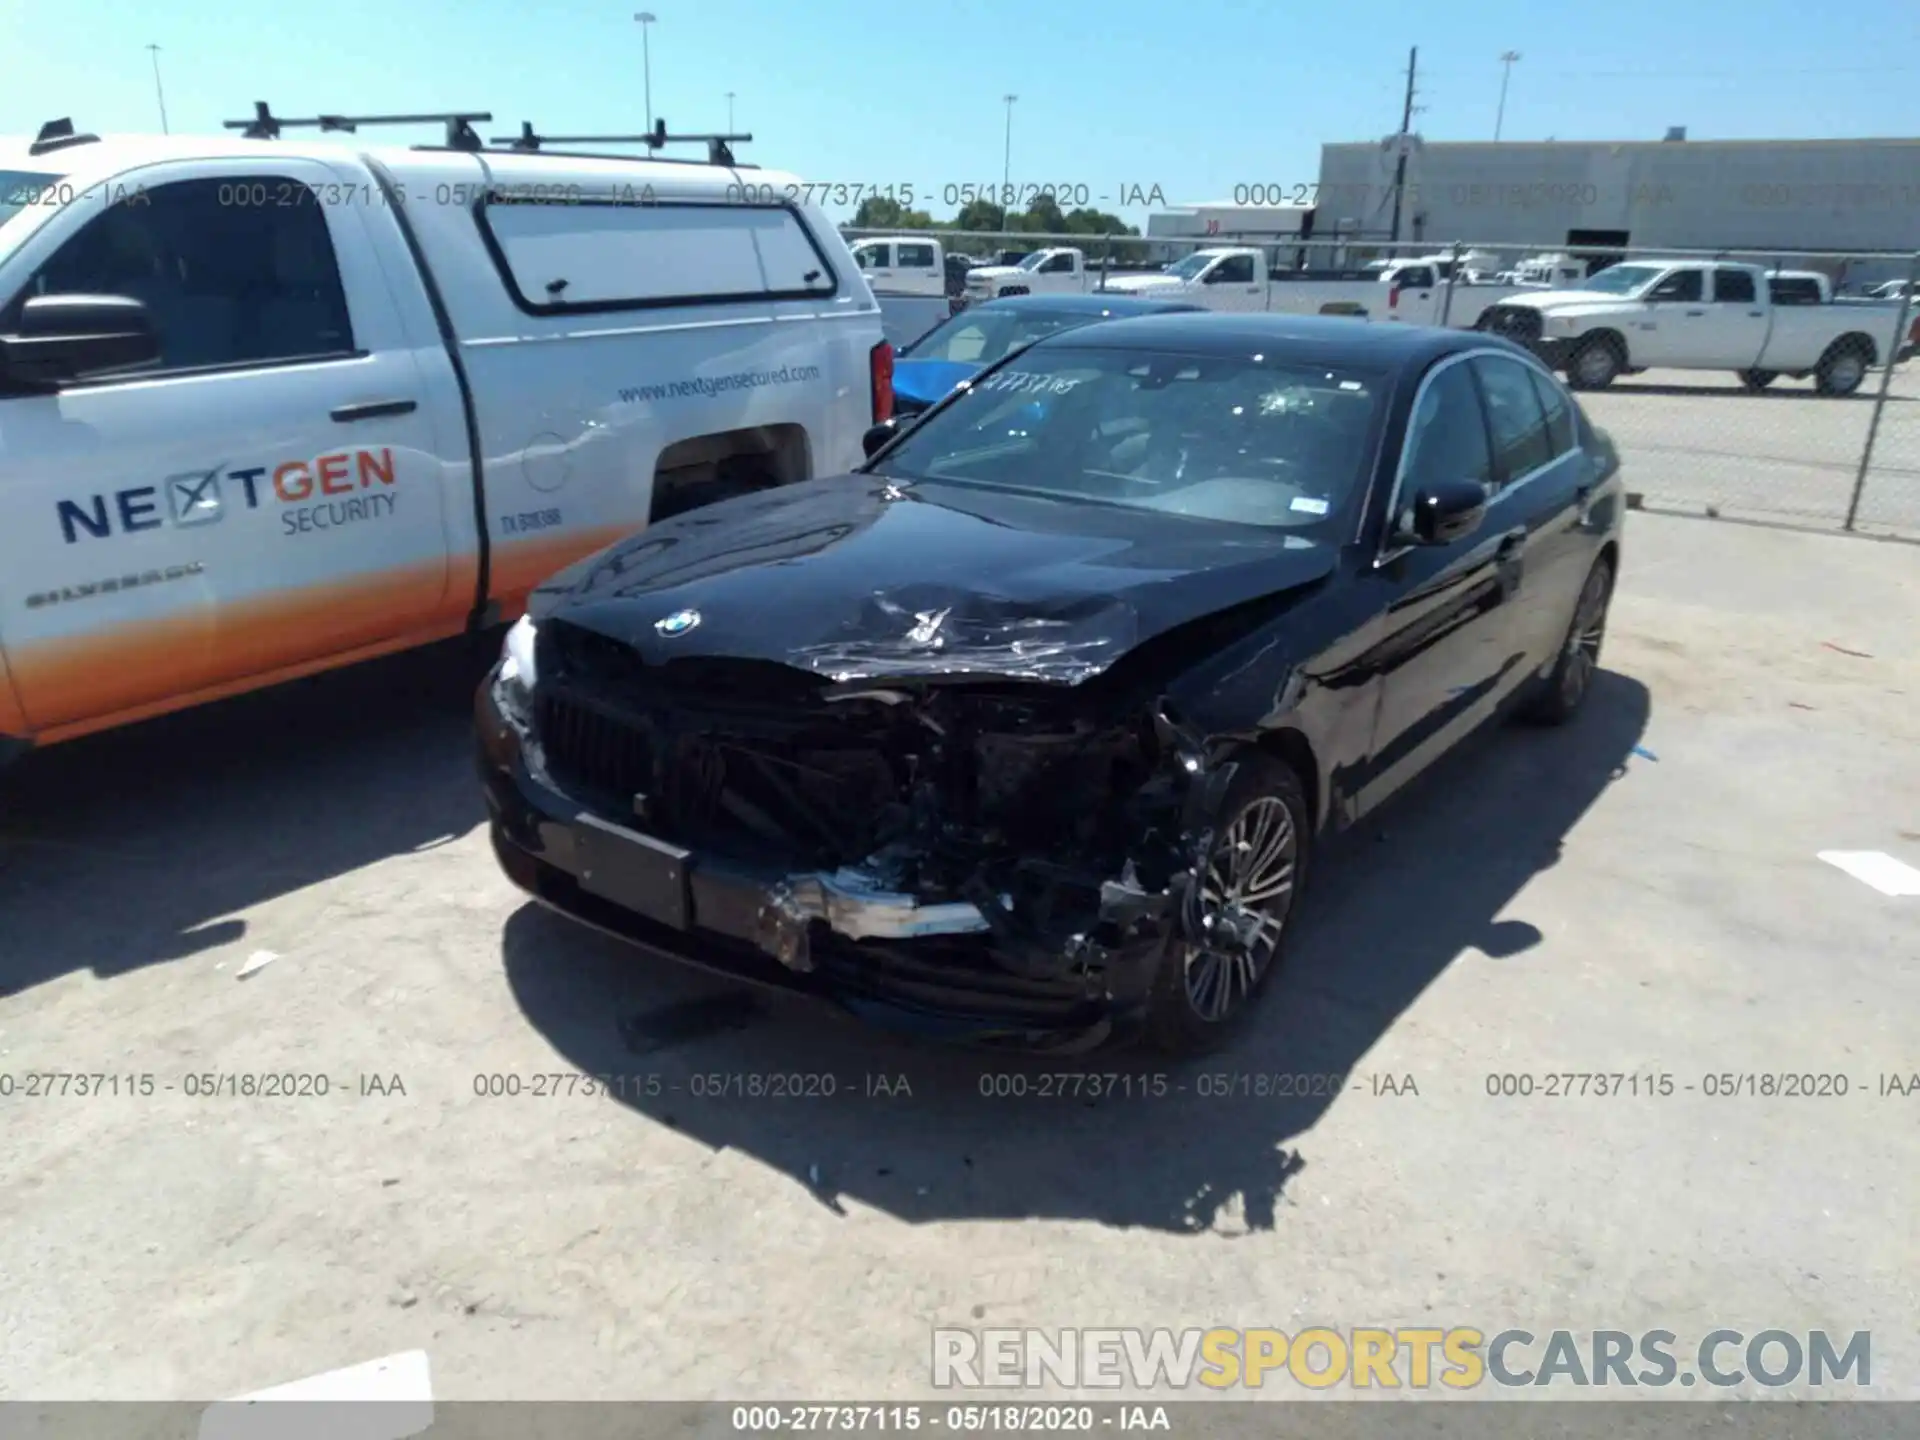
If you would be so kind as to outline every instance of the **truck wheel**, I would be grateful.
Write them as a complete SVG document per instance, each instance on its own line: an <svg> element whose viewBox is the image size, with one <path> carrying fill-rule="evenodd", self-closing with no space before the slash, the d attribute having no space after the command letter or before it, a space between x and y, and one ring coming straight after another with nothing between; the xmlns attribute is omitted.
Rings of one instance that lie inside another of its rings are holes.
<svg viewBox="0 0 1920 1440"><path fill-rule="evenodd" d="M1569 358L1567 372L1571 387L1582 390L1599 390L1610 386L1624 368L1624 357L1618 342L1611 337L1601 336L1586 341Z"/></svg>
<svg viewBox="0 0 1920 1440"><path fill-rule="evenodd" d="M1854 394L1865 380L1869 364L1869 351L1864 341L1850 337L1836 342L1822 358L1815 372L1816 389L1824 396L1842 397Z"/></svg>
<svg viewBox="0 0 1920 1440"><path fill-rule="evenodd" d="M1203 1055L1229 1040L1245 1023L1282 960L1291 916L1307 875L1311 835L1308 805L1302 780L1290 765L1262 753L1236 756L1239 767L1222 812L1196 904L1198 923L1219 939L1201 943L1174 935L1165 949L1148 1000L1145 1037L1149 1047L1174 1056Z"/></svg>
<svg viewBox="0 0 1920 1440"><path fill-rule="evenodd" d="M1777 379L1779 372L1759 369L1749 369L1736 372L1737 376L1746 390L1757 392L1763 390Z"/></svg>

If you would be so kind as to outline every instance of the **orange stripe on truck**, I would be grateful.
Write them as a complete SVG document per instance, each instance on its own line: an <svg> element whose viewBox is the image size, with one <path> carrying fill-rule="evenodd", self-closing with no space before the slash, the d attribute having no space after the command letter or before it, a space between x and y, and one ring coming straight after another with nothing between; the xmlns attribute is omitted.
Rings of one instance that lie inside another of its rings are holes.
<svg viewBox="0 0 1920 1440"><path fill-rule="evenodd" d="M463 630L472 592L472 565L455 567L467 572L464 588L451 583L445 559L339 582L287 590L243 602L244 608L203 610L130 624L93 636L62 637L9 650L17 690L37 738L43 742L188 705L215 692L229 694L427 640Z"/></svg>
<svg viewBox="0 0 1920 1440"><path fill-rule="evenodd" d="M641 526L626 525L571 532L547 538L496 544L491 561L491 591L504 619L513 618L525 605L531 591L544 580L577 561L640 531Z"/></svg>

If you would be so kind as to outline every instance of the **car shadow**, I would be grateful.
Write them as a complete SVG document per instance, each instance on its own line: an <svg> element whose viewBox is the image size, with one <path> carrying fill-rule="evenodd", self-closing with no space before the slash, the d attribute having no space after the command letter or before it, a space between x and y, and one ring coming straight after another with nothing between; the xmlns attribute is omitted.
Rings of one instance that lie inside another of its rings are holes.
<svg viewBox="0 0 1920 1440"><path fill-rule="evenodd" d="M0 774L0 995L17 993L73 970L108 977L189 956L245 937L239 912L268 899L469 831L486 817L472 765L472 695L499 643L497 637L462 638L30 753Z"/></svg>
<svg viewBox="0 0 1920 1440"><path fill-rule="evenodd" d="M912 1222L1053 1217L1180 1232L1272 1228L1284 1187L1305 1162L1287 1143L1311 1128L1341 1091L1332 1085L1262 1081L1263 1076L1364 1076L1364 1056L1438 975L1466 950L1505 960L1541 944L1541 932L1522 918L1496 919L1533 877L1557 863L1563 838L1625 768L1649 721L1649 693L1639 682L1602 670L1580 717L1562 730L1495 726L1468 741L1378 815L1324 847L1296 924L1290 959L1248 1031L1225 1053L1175 1066L1143 1052L1109 1053L1070 1063L913 1046L802 999L770 997L657 960L530 903L510 917L502 938L506 976L529 1021L581 1072L606 1077L606 1103L624 1104L709 1146L740 1151L793 1178L831 1211L851 1200Z"/></svg>

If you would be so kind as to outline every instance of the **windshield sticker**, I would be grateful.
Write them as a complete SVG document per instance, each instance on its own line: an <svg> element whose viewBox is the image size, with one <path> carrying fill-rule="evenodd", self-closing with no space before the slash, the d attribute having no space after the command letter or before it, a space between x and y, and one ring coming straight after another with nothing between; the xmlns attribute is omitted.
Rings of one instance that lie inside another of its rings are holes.
<svg viewBox="0 0 1920 1440"><path fill-rule="evenodd" d="M1296 497L1291 500L1289 508L1294 511L1314 515L1326 515L1329 509L1329 502L1325 499L1309 497Z"/></svg>
<svg viewBox="0 0 1920 1440"><path fill-rule="evenodd" d="M1035 372L999 371L976 383L973 387L984 391L1062 395L1068 394L1082 382L1078 379L1068 379Z"/></svg>

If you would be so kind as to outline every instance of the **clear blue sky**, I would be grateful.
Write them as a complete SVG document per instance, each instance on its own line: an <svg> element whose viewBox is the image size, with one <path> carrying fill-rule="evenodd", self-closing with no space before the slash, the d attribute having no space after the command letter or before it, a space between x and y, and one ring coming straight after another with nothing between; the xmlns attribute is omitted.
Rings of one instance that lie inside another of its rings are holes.
<svg viewBox="0 0 1920 1440"><path fill-rule="evenodd" d="M1623 0L1604 7L1495 0L968 0L651 0L653 108L677 130L724 129L731 89L738 127L757 136L742 156L813 180L918 187L1000 180L1007 92L1015 92L1011 172L1016 182L1086 185L1113 210L1122 186L1159 186L1169 203L1230 197L1237 183L1313 183L1323 141L1379 139L1397 126L1407 47L1420 46L1419 130L1430 140L1490 139L1500 86L1499 52L1518 49L1503 132L1508 139L1656 138L1675 123L1697 138L1920 136L1920 5L1913 0L1858 0L1830 11L1787 0ZM0 0L0 134L30 131L47 118L70 115L83 130L157 130L159 122L147 44L157 43L172 130L214 130L264 98L283 114L491 109L503 134L528 118L550 133L630 132L644 128L639 5L613 0L322 0L304 5L198 0Z"/></svg>

